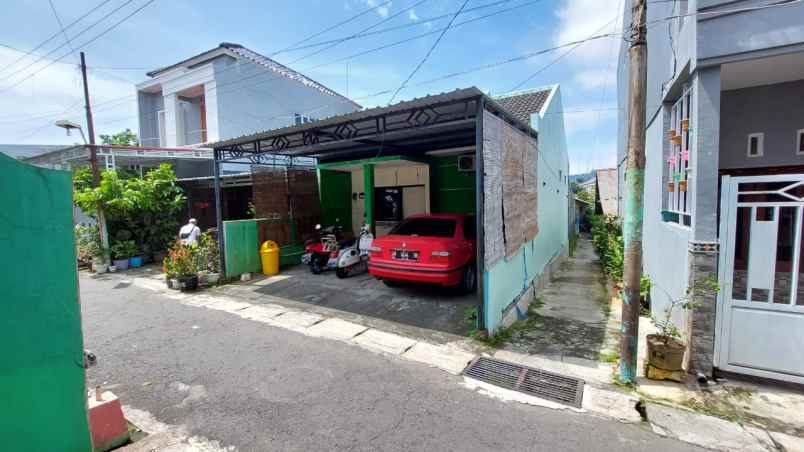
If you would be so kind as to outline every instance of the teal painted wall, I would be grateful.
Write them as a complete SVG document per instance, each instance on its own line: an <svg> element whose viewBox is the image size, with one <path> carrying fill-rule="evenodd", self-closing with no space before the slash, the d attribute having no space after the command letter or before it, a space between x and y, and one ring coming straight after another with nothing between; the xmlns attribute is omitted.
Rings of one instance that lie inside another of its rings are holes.
<svg viewBox="0 0 804 452"><path fill-rule="evenodd" d="M430 166L431 198L431 211L437 213L476 213L475 199L475 171L458 171L458 156L444 156L442 157L433 157Z"/></svg>
<svg viewBox="0 0 804 452"><path fill-rule="evenodd" d="M0 318L0 350L5 358L0 365L0 427L1 449L11 451L91 451L91 443L87 419L83 347L77 277L73 222L72 184L70 172L49 170L26 165L0 153L0 202L4 209L0 219L0 285L3 289Z"/></svg>
<svg viewBox="0 0 804 452"><path fill-rule="evenodd" d="M539 187L537 204L539 232L534 239L528 242L510 259L502 259L484 273L485 288L484 297L486 328L492 331L500 327L503 312L543 271L547 263L567 246L569 237L568 218L568 160L560 91L557 86L545 110L539 114L536 120L532 118L531 123L536 124L539 135L538 146L537 175Z"/></svg>

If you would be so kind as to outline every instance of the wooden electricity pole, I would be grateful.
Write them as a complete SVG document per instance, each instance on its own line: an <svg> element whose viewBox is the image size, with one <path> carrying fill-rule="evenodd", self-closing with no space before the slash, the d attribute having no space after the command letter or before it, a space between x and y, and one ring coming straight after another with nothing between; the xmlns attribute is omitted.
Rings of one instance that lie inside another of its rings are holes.
<svg viewBox="0 0 804 452"><path fill-rule="evenodd" d="M629 55L629 116L625 182L625 211L623 225L624 252L622 325L621 354L619 373L622 381L628 383L636 383L637 361L638 327L640 304L640 283L642 268L642 239L645 149L647 62L646 23L646 0L632 0L632 14Z"/></svg>
<svg viewBox="0 0 804 452"><path fill-rule="evenodd" d="M101 177L97 159L97 152L95 140L94 123L91 108L89 93L87 73L84 52L80 52L81 69L85 102L88 141L88 145L90 153L90 163L92 174L92 184L93 188L99 187ZM99 200L96 207L98 227L102 250L109 250L109 245L108 236L105 219L102 208L102 204Z"/></svg>

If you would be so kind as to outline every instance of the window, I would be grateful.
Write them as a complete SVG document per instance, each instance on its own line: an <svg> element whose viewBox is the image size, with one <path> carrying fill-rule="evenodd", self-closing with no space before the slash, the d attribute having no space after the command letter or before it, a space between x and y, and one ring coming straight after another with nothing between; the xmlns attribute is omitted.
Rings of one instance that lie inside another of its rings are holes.
<svg viewBox="0 0 804 452"><path fill-rule="evenodd" d="M668 137L670 150L666 160L667 167L666 178L666 191L667 195L664 200L663 220L686 226L691 226L692 200L691 195L694 179L692 175L693 169L690 164L691 154L692 129L691 104L691 88L685 87L682 95L670 109L670 124L668 132Z"/></svg>
<svg viewBox="0 0 804 452"><path fill-rule="evenodd" d="M759 157L763 156L764 152L764 133L753 133L748 135L747 148L747 157L752 158Z"/></svg>
<svg viewBox="0 0 804 452"><path fill-rule="evenodd" d="M451 219L422 217L409 219L404 221L394 228L390 233L396 235L431 237L443 237L450 238L455 236L456 221Z"/></svg>
<svg viewBox="0 0 804 452"><path fill-rule="evenodd" d="M796 133L796 153L799 155L804 155L804 129L799 129Z"/></svg>
<svg viewBox="0 0 804 452"><path fill-rule="evenodd" d="M474 216L471 216L464 219L463 228L463 233L465 239L471 240L476 238L476 220Z"/></svg>

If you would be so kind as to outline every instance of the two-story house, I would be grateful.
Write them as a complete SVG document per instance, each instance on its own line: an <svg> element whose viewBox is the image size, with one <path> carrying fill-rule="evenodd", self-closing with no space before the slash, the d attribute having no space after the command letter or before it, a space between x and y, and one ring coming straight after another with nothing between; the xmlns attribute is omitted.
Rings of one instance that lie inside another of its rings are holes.
<svg viewBox="0 0 804 452"><path fill-rule="evenodd" d="M137 85L139 124L139 135L143 145L164 147L193 146L252 133L359 110L360 105L317 82L271 59L238 44L222 43L217 47L174 64L148 73L150 79Z"/></svg>
<svg viewBox="0 0 804 452"><path fill-rule="evenodd" d="M691 369L709 375L717 371L804 383L804 240L804 84L804 3L797 1L745 0L692 0L668 2L648 2L647 25L648 58L646 154L643 242L644 271L652 280L651 302L654 315L662 315L672 299L683 299L689 287L700 287L700 282L716 278L720 290L698 298L699 305L689 312L677 311L672 318L685 334ZM622 163L627 144L628 42L623 42L619 70L619 159ZM631 5L629 0L623 12L625 27L630 27Z"/></svg>

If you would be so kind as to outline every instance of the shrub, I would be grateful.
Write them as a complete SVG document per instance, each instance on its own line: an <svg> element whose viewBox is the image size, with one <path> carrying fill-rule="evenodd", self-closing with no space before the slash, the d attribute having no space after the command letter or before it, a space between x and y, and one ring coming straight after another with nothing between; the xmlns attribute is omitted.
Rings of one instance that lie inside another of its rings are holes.
<svg viewBox="0 0 804 452"><path fill-rule="evenodd" d="M600 258L604 271L615 283L620 284L622 280L624 256L624 247L621 227L618 219L612 216L596 215L592 215L589 219L591 227L592 240L596 251Z"/></svg>
<svg viewBox="0 0 804 452"><path fill-rule="evenodd" d="M211 232L205 232L200 235L198 249L198 271L207 271L211 273L218 273L220 268L220 261L219 244Z"/></svg>
<svg viewBox="0 0 804 452"><path fill-rule="evenodd" d="M111 247L111 251L114 258L119 259L127 259L135 255L137 251L136 243L131 240L122 240L114 243Z"/></svg>
<svg viewBox="0 0 804 452"><path fill-rule="evenodd" d="M179 241L176 241L171 248L163 263L163 268L168 278L174 278L187 277L196 275L199 269L198 247L195 245L185 245Z"/></svg>

